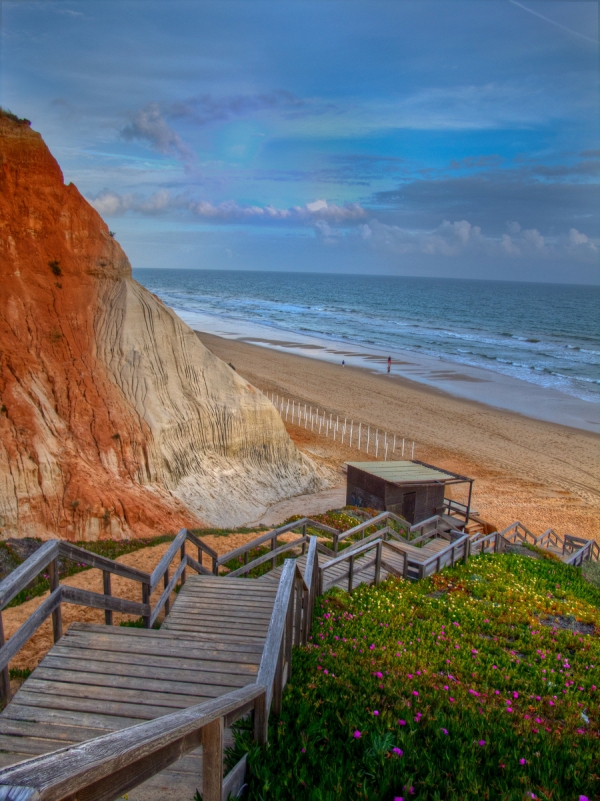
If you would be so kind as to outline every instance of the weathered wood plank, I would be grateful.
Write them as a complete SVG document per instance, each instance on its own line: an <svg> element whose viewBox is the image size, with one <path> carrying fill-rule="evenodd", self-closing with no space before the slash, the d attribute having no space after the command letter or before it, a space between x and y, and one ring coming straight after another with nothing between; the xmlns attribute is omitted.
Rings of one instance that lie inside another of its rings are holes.
<svg viewBox="0 0 600 801"><path fill-rule="evenodd" d="M112 651L120 654L125 658L133 658L132 654L154 655L158 652L165 656L177 657L181 659L195 659L206 662L237 662L251 664L256 664L260 661L262 650L260 645L245 643L233 648L230 643L212 642L206 645L197 644L192 647L183 646L179 649L175 643L169 648L162 642L152 644L136 641L132 641L129 648L126 652L121 644L117 645L111 642L93 640L88 643L82 640L78 642L74 639L69 644L71 648L79 648L86 651L90 647L97 651Z"/></svg>
<svg viewBox="0 0 600 801"><path fill-rule="evenodd" d="M120 652L101 651L88 649L67 649L63 650L56 647L45 657L40 666L51 665L55 663L59 665L63 663L72 665L74 669L81 669L82 660L94 665L103 665L108 673L118 670L120 666L130 666L132 670L150 668L158 673L162 670L170 673L174 670L180 670L186 673L190 670L196 672L200 675L202 671L209 672L216 671L221 672L225 671L228 675L253 676L257 672L258 658L254 664L245 662L236 662L228 665L222 661L213 661L194 658L190 659L178 657L152 654L132 654L128 660L123 660Z"/></svg>
<svg viewBox="0 0 600 801"><path fill-rule="evenodd" d="M244 686L254 680L255 672L224 673L222 669L223 663L219 663L218 671L206 671L199 668L196 660L185 669L179 666L160 667L156 664L140 664L129 662L101 660L95 661L88 658L80 660L49 655L36 670L35 678L53 679L51 673L67 671L71 677L77 670L77 679L86 674L102 674L109 681L116 677L125 676L138 679L144 679L150 674L154 680L172 681L196 684L218 684L234 688Z"/></svg>
<svg viewBox="0 0 600 801"><path fill-rule="evenodd" d="M86 713L79 711L61 710L23 704L12 701L2 713L2 717L12 719L36 722L44 725L61 724L86 727L101 728L108 732L132 726L138 723L137 719L123 716L98 714L98 712Z"/></svg>
<svg viewBox="0 0 600 801"><path fill-rule="evenodd" d="M95 608L115 611L127 614L142 616L150 613L150 607L151 606L85 590L67 585L61 585L62 595L61 601L76 605L80 605Z"/></svg>
<svg viewBox="0 0 600 801"><path fill-rule="evenodd" d="M104 734L106 730L91 727L73 726L68 726L56 724L41 726L36 722L10 719L2 715L0 719L0 734L17 736L25 738L30 737L38 739L44 739L48 738L70 743L84 741Z"/></svg>
<svg viewBox="0 0 600 801"><path fill-rule="evenodd" d="M139 582L148 582L149 574L129 566L91 552L67 542L59 540L58 545L59 554L74 561L85 563L91 567L106 570L116 575Z"/></svg>
<svg viewBox="0 0 600 801"><path fill-rule="evenodd" d="M45 693L30 692L23 688L19 691L21 704L31 707L38 707L46 710L69 711L73 712L100 713L107 716L127 717L138 720L149 720L176 711L186 705L173 704L169 706L156 703L142 705L137 702L120 702L101 699L103 704L99 705L99 699L93 698L72 696L65 694L49 696Z"/></svg>
<svg viewBox="0 0 600 801"><path fill-rule="evenodd" d="M51 690L55 684L65 683L69 685L91 685L98 688L115 688L140 691L145 694L145 699L153 701L156 695L178 695L212 697L224 694L250 682L233 684L228 686L225 681L209 683L163 679L156 680L148 670L145 676L129 676L117 674L105 675L95 672L79 671L75 674L70 671L62 670L38 669L36 674L39 678L30 680L29 689L40 691Z"/></svg>
<svg viewBox="0 0 600 801"><path fill-rule="evenodd" d="M100 709L104 708L104 701L128 703L161 707L168 706L175 709L197 703L207 698L225 694L225 691L221 692L213 685L203 685L207 692L201 692L201 688L191 687L183 693L172 688L175 683L164 683L159 691L155 686L146 692L145 684L131 687L121 685L128 684L127 679L114 677L112 686L107 684L87 683L80 679L80 674L71 677L71 682L64 680L29 680L24 697L28 698L35 693L38 697L49 695L64 698L96 699L102 702ZM96 681L97 676L93 674Z"/></svg>

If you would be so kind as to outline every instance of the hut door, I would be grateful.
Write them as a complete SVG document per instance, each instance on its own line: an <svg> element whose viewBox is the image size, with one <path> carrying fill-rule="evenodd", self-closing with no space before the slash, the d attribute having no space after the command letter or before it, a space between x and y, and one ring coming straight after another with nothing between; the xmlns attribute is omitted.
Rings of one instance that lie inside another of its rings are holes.
<svg viewBox="0 0 600 801"><path fill-rule="evenodd" d="M413 492L404 494L403 498L402 509L402 515L409 523L413 524L415 516L416 492Z"/></svg>

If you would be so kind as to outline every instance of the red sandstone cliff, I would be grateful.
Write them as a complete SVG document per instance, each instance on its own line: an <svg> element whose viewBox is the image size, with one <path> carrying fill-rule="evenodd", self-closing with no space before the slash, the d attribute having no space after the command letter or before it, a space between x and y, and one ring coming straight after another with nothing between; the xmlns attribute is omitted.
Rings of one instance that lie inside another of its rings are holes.
<svg viewBox="0 0 600 801"><path fill-rule="evenodd" d="M203 348L191 330L160 302L132 279L130 263L102 220L71 183L65 186L60 168L38 133L0 114L0 537L26 535L86 539L168 532L205 520L235 522L285 495L309 491L319 485L313 466L296 451L266 398ZM218 516L220 508L229 509L237 503L240 511Z"/></svg>

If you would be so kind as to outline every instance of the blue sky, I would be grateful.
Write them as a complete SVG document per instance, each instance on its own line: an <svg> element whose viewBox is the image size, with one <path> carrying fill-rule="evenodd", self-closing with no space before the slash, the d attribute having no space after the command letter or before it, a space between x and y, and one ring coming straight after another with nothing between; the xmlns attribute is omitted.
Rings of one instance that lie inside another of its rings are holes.
<svg viewBox="0 0 600 801"><path fill-rule="evenodd" d="M131 0L52 2L3 2L1 104L29 120L42 133L66 175L104 216L136 267L302 270L591 283L599 279L598 6L595 2L488 0L329 0L217 0Z"/></svg>

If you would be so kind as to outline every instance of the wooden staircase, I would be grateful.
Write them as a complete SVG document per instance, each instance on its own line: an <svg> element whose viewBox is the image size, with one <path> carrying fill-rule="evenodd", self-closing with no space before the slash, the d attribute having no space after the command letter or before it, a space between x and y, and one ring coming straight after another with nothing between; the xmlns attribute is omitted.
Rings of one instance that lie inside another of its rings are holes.
<svg viewBox="0 0 600 801"><path fill-rule="evenodd" d="M230 727L238 718L252 714L256 742L266 743L270 708L280 713L283 689L291 672L292 646L306 644L316 595L335 587L351 592L363 582L376 584L391 574L416 581L478 553L502 550L508 543L525 542L560 551L562 560L575 565L600 555L597 543L568 535L561 538L550 530L537 538L518 522L502 532L470 536L439 515L411 527L387 511L342 533L306 518L276 529L221 557L187 530L181 530L151 575L59 541L48 542L0 584L0 611L40 572L50 568L51 594L6 643L0 619L0 681L7 704L0 715L0 801L112 801L127 792L130 801L191 801L198 788L206 801L225 801L230 794L236 798L244 786L245 757L224 776L224 750L230 739ZM52 617L55 645L11 700L7 664L47 617ZM65 556L104 571L104 595L58 584L58 556ZM106 626L76 623L62 634L61 603L74 603L105 609ZM112 572L141 583L141 604L112 597L110 579ZM112 627L113 611L140 615L145 628ZM257 580L246 578L255 568L271 568ZM323 533L332 548L310 535L309 529ZM223 575L224 565L234 560L241 566ZM160 585L163 590L153 608L149 600ZM160 630L152 628L164 608L165 616ZM267 545L268 550L250 560L250 553ZM293 531L301 535L289 542L280 539ZM190 544L197 548L197 560L185 551ZM209 557L210 569L202 564L203 555ZM198 575L187 576L188 567Z"/></svg>

